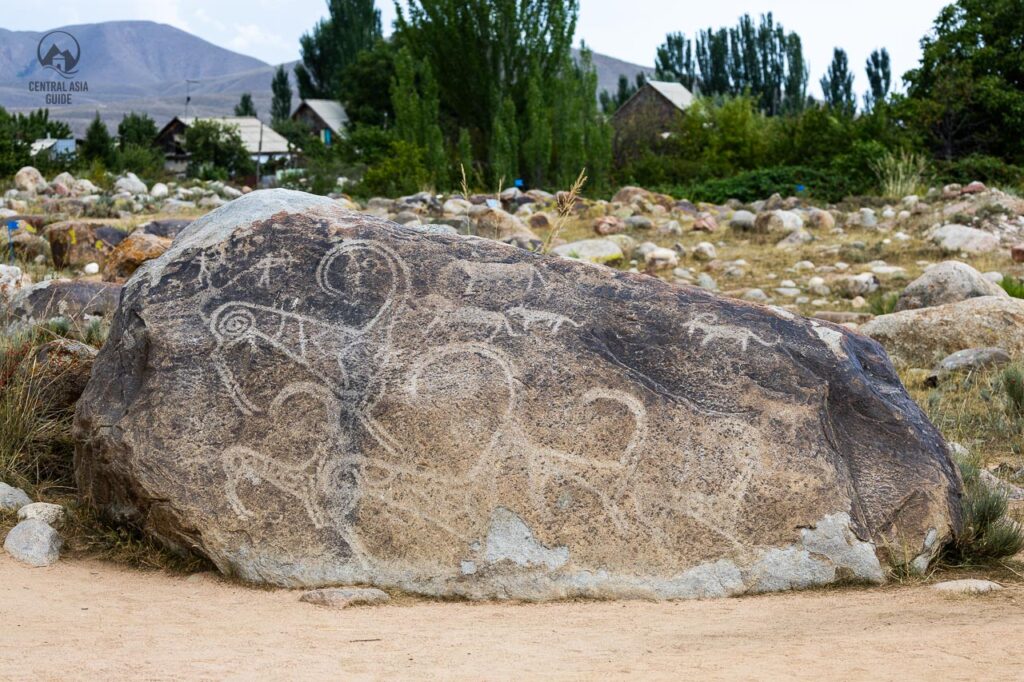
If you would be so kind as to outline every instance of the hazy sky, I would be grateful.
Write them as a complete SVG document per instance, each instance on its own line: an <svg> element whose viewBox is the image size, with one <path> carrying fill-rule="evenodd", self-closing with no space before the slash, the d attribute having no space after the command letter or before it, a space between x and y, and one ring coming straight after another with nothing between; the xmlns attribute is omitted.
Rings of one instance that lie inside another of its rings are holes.
<svg viewBox="0 0 1024 682"><path fill-rule="evenodd" d="M868 88L862 65L874 48L886 46L892 55L894 80L916 64L920 54L919 41L946 0L702 0L698 2L679 0L582 0L577 38L585 40L595 51L644 65L653 65L655 50L667 31L682 31L690 35L707 26L734 25L739 15L773 12L777 21L801 35L810 67L812 94L820 94L818 81L830 62L833 46L845 47L856 70L855 89L861 93ZM63 25L121 19L145 19L171 24L224 47L276 64L298 58L298 38L326 12L324 0L147 0L51 0L47 2L12 2L0 13L0 27L15 30L43 30ZM392 0L378 0L387 33L395 14Z"/></svg>

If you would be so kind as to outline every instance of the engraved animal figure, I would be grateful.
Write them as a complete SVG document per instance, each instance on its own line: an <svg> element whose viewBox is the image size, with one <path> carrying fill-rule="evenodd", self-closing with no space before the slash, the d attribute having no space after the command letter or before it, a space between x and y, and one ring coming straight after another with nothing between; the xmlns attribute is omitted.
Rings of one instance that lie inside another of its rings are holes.
<svg viewBox="0 0 1024 682"><path fill-rule="evenodd" d="M265 483L297 499L301 504L317 529L343 524L345 515L355 504L355 494L350 494L343 505L322 506L319 501L322 495L328 494L337 483L337 473L344 467L354 467L354 459L330 450L315 450L304 460L297 462L284 462L244 446L233 446L224 451L222 464L226 478L226 497L234 512L244 520L253 515L238 496L238 488L244 481L254 485ZM340 408L337 400L320 385L307 382L296 382L285 387L274 400L270 408L271 412L278 412L290 398L302 394L313 395L324 404L329 432L334 436L328 441L337 444L340 440Z"/></svg>
<svg viewBox="0 0 1024 682"><path fill-rule="evenodd" d="M536 289L542 289L546 283L544 278L534 266L526 263L482 263L461 261L452 266L458 277L469 280L463 292L463 297L472 297L500 291L502 300L510 300L510 292L520 290L525 295Z"/></svg>
<svg viewBox="0 0 1024 682"><path fill-rule="evenodd" d="M736 341L740 344L741 350L746 351L751 340L770 348L774 343L766 341L752 331L737 326L719 323L713 314L706 313L695 316L687 325L687 332L692 337L694 333L699 331L704 335L699 345L704 346L716 340Z"/></svg>
<svg viewBox="0 0 1024 682"><path fill-rule="evenodd" d="M516 306L507 310L507 314L520 317L524 331L528 332L533 325L539 325L554 334L559 332L563 324L568 324L576 328L581 328L581 324L564 315L547 311L527 308L523 306Z"/></svg>
<svg viewBox="0 0 1024 682"><path fill-rule="evenodd" d="M444 323L451 326L456 326L480 328L489 333L485 340L492 341L501 331L512 337L521 336L513 330L513 327L504 313L468 306L462 306L437 314L424 330L428 335L440 324Z"/></svg>

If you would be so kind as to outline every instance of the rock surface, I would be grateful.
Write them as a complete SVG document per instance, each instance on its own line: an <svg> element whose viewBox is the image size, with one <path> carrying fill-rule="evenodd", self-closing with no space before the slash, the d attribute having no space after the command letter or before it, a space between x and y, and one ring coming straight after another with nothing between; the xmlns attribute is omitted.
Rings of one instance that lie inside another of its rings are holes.
<svg viewBox="0 0 1024 682"><path fill-rule="evenodd" d="M999 246L999 238L995 235L979 229L956 224L944 225L932 233L932 239L944 252L952 254L963 252L970 254L986 253L997 250Z"/></svg>
<svg viewBox="0 0 1024 682"><path fill-rule="evenodd" d="M131 279L76 415L76 478L88 503L138 525L171 546L199 548L223 572L256 582L296 586L357 584L468 598L707 597L810 586L842 579L882 581L887 546L908 542L925 565L960 524L959 478L940 435L906 394L880 346L843 328L645 277L544 256L479 238L426 234L339 209L333 201L285 190L255 191L196 221L161 258L144 264Z"/></svg>
<svg viewBox="0 0 1024 682"><path fill-rule="evenodd" d="M969 265L958 261L946 261L931 268L907 286L901 294L895 306L895 312L953 303L975 297L987 296L1008 297L1007 293L999 286L985 278L982 274Z"/></svg>
<svg viewBox="0 0 1024 682"><path fill-rule="evenodd" d="M861 326L859 331L881 343L893 358L915 367L932 367L940 360L957 351L974 348L993 347L1001 348L1012 356L1024 354L1024 301L1006 297L985 296L934 307L903 311L877 317Z"/></svg>
<svg viewBox="0 0 1024 682"><path fill-rule="evenodd" d="M129 235L115 247L107 257L103 269L103 281L121 282L128 278L143 262L156 258L163 254L171 244L171 239L154 235L141 231L136 231Z"/></svg>
<svg viewBox="0 0 1024 682"><path fill-rule="evenodd" d="M34 567L42 567L49 566L56 562L59 558L63 542L58 533L45 522L37 518L31 518L20 522L9 532L4 542L4 550L15 559Z"/></svg>

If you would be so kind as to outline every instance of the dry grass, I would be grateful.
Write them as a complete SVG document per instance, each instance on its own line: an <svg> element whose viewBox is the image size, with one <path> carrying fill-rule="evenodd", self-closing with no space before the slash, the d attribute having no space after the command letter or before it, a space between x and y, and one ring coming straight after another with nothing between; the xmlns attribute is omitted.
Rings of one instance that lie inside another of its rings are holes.
<svg viewBox="0 0 1024 682"><path fill-rule="evenodd" d="M587 181L586 169L583 168L569 190L564 193L559 193L557 201L557 216L543 244L541 253L548 253L554 241L558 237L572 213L583 188Z"/></svg>

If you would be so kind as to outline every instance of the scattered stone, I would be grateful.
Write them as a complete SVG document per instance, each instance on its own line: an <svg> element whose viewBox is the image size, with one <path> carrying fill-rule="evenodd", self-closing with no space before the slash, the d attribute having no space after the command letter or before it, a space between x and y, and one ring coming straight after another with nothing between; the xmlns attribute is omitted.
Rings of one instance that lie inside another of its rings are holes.
<svg viewBox="0 0 1024 682"><path fill-rule="evenodd" d="M620 233L626 230L626 225L623 220L614 216L605 216L597 218L594 222L594 231L599 235L606 236Z"/></svg>
<svg viewBox="0 0 1024 682"><path fill-rule="evenodd" d="M812 208L808 213L807 226L812 229L828 232L835 228L835 219L831 212L816 208Z"/></svg>
<svg viewBox="0 0 1024 682"><path fill-rule="evenodd" d="M16 511L24 506L32 503L31 499L23 490L11 486L0 481L0 509L12 511Z"/></svg>
<svg viewBox="0 0 1024 682"><path fill-rule="evenodd" d="M796 248L804 244L811 242L815 239L808 231L801 228L791 232L776 244L776 248L787 250Z"/></svg>
<svg viewBox="0 0 1024 682"><path fill-rule="evenodd" d="M32 284L31 278L16 266L0 264L0 302L5 304L11 300L18 291Z"/></svg>
<svg viewBox="0 0 1024 682"><path fill-rule="evenodd" d="M58 533L44 521L37 518L30 518L20 522L8 533L4 543L4 550L16 560L34 567L45 567L54 564L59 558L63 542Z"/></svg>
<svg viewBox="0 0 1024 682"><path fill-rule="evenodd" d="M158 200L165 199L169 194L169 190L166 184L161 182L159 182L154 184L149 193L152 198Z"/></svg>
<svg viewBox="0 0 1024 682"><path fill-rule="evenodd" d="M976 254L992 252L999 248L999 238L993 234L975 228L954 224L950 224L939 228L932 233L931 238L945 253L953 254L960 253Z"/></svg>
<svg viewBox="0 0 1024 682"><path fill-rule="evenodd" d="M973 348L955 352L944 358L936 368L941 371L950 372L965 369L974 369L992 366L997 366L1009 363L1011 359L1008 353L1001 348Z"/></svg>
<svg viewBox="0 0 1024 682"><path fill-rule="evenodd" d="M979 478L986 486L999 492L1006 496L1009 501L1016 502L1024 501L1024 489L1018 486L1014 485L1002 480L987 470L983 469L979 473Z"/></svg>
<svg viewBox="0 0 1024 682"><path fill-rule="evenodd" d="M119 311L75 414L76 476L82 498L163 538L187 538L227 573L252 582L320 588L351 576L368 585L439 596L541 600L580 597L707 597L806 587L844 580L884 581L885 543L909 545L925 565L951 536L961 514L959 478L940 435L906 393L881 348L869 339L828 323L662 281L515 249L493 241L423 233L342 210L331 200L280 189L251 192L203 218L125 287ZM284 263L260 285L266 258ZM209 276L196 277L200 260Z"/></svg>
<svg viewBox="0 0 1024 682"><path fill-rule="evenodd" d="M895 311L901 311L936 306L982 296L1009 297L1001 287L987 279L970 265L957 261L946 261L926 270L920 277L909 284L900 295L895 307Z"/></svg>
<svg viewBox="0 0 1024 682"><path fill-rule="evenodd" d="M499 241L506 241L510 242L514 240L540 246L542 242L523 221L499 208L486 208L475 216L477 227L477 235Z"/></svg>
<svg viewBox="0 0 1024 682"><path fill-rule="evenodd" d="M132 172L127 172L125 175L117 179L114 186L116 192L126 192L133 195L147 194L148 190L147 186Z"/></svg>
<svg viewBox="0 0 1024 682"><path fill-rule="evenodd" d="M753 288L746 291L741 297L745 300L760 303L766 303L770 300L766 293L761 288Z"/></svg>
<svg viewBox="0 0 1024 682"><path fill-rule="evenodd" d="M623 251L616 242L610 239L587 239L562 245L554 248L551 253L563 257L601 264L606 264L621 261L624 257Z"/></svg>
<svg viewBox="0 0 1024 682"><path fill-rule="evenodd" d="M1024 244L1018 244L1013 246L1012 246L1010 251L1013 262L1018 263L1024 263Z"/></svg>
<svg viewBox="0 0 1024 682"><path fill-rule="evenodd" d="M693 256L696 260L703 261L711 261L718 257L714 245L708 242L700 242L694 247Z"/></svg>
<svg viewBox="0 0 1024 682"><path fill-rule="evenodd" d="M837 277L833 282L833 288L837 293L845 298L863 297L879 289L880 283L877 277L872 273L863 273L856 275L846 275Z"/></svg>
<svg viewBox="0 0 1024 682"><path fill-rule="evenodd" d="M47 186L46 180L36 168L29 166L21 168L14 176L14 181L15 187L19 190L33 195L44 191Z"/></svg>
<svg viewBox="0 0 1024 682"><path fill-rule="evenodd" d="M1003 349L1012 356L1024 354L1024 335L1020 331L1024 326L1024 301L1006 297L984 296L934 307L907 310L877 317L860 328L862 333L880 342L894 359L915 367L928 367L958 350L985 347L997 347Z"/></svg>
<svg viewBox="0 0 1024 682"><path fill-rule="evenodd" d="M697 284L700 288L713 291L718 289L718 284L712 276L706 273L699 273L697 280Z"/></svg>
<svg viewBox="0 0 1024 682"><path fill-rule="evenodd" d="M373 588L322 588L304 592L300 598L301 602L338 609L354 606L377 605L390 601L390 596L384 591Z"/></svg>
<svg viewBox="0 0 1024 682"><path fill-rule="evenodd" d="M629 229L638 230L648 230L652 229L654 225L652 220L645 216L635 215L625 219L625 224Z"/></svg>
<svg viewBox="0 0 1024 682"><path fill-rule="evenodd" d="M975 181L970 183L961 190L961 195L970 195L983 193L987 191L986 185L979 181Z"/></svg>
<svg viewBox="0 0 1024 682"><path fill-rule="evenodd" d="M755 228L756 217L754 213L744 210L738 210L733 213L729 224L732 228L744 231L751 231Z"/></svg>
<svg viewBox="0 0 1024 682"><path fill-rule="evenodd" d="M91 262L86 264L83 268L84 274L89 275L97 275L100 271L99 263Z"/></svg>
<svg viewBox="0 0 1024 682"><path fill-rule="evenodd" d="M146 261L157 258L167 250L172 242L170 239L153 235L143 231L135 230L116 246L106 259L103 269L103 280L110 282L123 282L128 278Z"/></svg>
<svg viewBox="0 0 1024 682"><path fill-rule="evenodd" d="M137 228L134 233L142 232L149 235L173 240L178 234L190 225L193 221L189 219L164 219L160 220L154 220L146 223Z"/></svg>
<svg viewBox="0 0 1024 682"><path fill-rule="evenodd" d="M790 211L778 210L759 213L757 216L754 225L754 231L763 234L787 234L799 231L803 228L803 220L797 213Z"/></svg>
<svg viewBox="0 0 1024 682"><path fill-rule="evenodd" d="M700 231L709 233L714 232L718 229L718 223L712 214L704 212L700 214L694 222L692 226L692 231Z"/></svg>
<svg viewBox="0 0 1024 682"><path fill-rule="evenodd" d="M652 271L674 268L679 265L678 255L674 250L662 247L658 247L644 254L645 264L648 270L654 270Z"/></svg>
<svg viewBox="0 0 1024 682"><path fill-rule="evenodd" d="M65 509L60 505L42 502L37 502L23 506L18 510L17 517L20 521L30 519L37 519L44 522L52 527L58 527L63 524L65 517Z"/></svg>
<svg viewBox="0 0 1024 682"><path fill-rule="evenodd" d="M979 579L959 579L961 580L946 581L934 584L931 589L940 592L950 594L978 594L1002 590L1004 588L997 583L991 581Z"/></svg>

